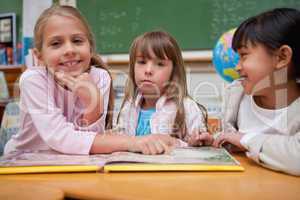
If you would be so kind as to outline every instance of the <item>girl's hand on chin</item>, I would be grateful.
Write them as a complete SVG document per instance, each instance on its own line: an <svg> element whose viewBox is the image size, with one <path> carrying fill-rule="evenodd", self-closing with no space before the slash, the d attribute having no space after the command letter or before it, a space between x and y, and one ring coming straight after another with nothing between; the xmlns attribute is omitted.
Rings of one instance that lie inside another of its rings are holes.
<svg viewBox="0 0 300 200"><path fill-rule="evenodd" d="M101 96L100 92L96 85L91 78L89 74L85 72L80 75L76 77L74 77L71 75L67 73L60 72L56 72L55 74L55 78L60 85L69 90L73 92L81 101L81 102L86 108L92 106L93 108L92 104L95 104L95 107Z"/></svg>

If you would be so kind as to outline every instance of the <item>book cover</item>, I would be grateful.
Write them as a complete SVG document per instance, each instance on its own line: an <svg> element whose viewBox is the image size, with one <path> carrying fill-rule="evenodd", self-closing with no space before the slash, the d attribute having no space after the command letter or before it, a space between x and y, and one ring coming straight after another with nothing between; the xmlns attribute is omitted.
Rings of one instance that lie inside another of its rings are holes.
<svg viewBox="0 0 300 200"><path fill-rule="evenodd" d="M29 151L16 152L12 154L3 156L0 159L0 174L33 173L67 172L99 171L108 172L150 171L243 171L244 169L237 160L235 160L224 148L202 147L197 148L189 147L187 148L175 148L170 154L154 155L145 155L137 153L125 152L117 152L110 154L80 155L69 155L63 154L53 151L37 151L33 152Z"/></svg>

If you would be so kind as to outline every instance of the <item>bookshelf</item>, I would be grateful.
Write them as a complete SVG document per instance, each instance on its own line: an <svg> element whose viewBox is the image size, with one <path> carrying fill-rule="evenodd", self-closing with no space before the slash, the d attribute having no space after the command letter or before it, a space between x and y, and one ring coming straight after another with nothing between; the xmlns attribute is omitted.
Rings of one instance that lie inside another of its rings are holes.
<svg viewBox="0 0 300 200"><path fill-rule="evenodd" d="M21 74L25 69L26 67L23 65L0 65L0 71L3 71L5 75L5 79L6 79L9 92L10 97L13 98L19 97L19 89L18 82Z"/></svg>

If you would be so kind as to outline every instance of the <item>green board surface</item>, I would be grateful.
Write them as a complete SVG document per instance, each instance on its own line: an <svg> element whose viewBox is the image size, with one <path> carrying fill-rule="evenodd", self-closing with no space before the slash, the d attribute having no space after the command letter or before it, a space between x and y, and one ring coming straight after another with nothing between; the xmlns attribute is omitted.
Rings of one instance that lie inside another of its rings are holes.
<svg viewBox="0 0 300 200"><path fill-rule="evenodd" d="M77 0L77 6L88 20L96 37L97 44L97 48L100 53L127 53L131 43L134 38L144 32L153 30L160 29L170 32L177 40L183 50L193 50L212 49L220 35L224 32L239 25L245 19L251 16L272 8L279 7L285 7L300 8L300 0Z"/></svg>

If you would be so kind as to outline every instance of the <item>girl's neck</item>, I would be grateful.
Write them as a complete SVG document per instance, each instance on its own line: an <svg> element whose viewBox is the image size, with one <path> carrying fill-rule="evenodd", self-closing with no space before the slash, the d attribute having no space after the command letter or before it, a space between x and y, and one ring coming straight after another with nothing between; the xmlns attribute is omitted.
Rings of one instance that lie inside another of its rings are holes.
<svg viewBox="0 0 300 200"><path fill-rule="evenodd" d="M159 98L143 98L141 106L141 108L145 109L149 109L154 108L156 107L156 103L158 99Z"/></svg>
<svg viewBox="0 0 300 200"><path fill-rule="evenodd" d="M284 108L288 106L298 98L300 97L300 85L298 84L293 80L292 80L285 83L287 84L272 87L265 90L264 94L260 95L253 95L254 100L257 105L263 108L268 109L279 109Z"/></svg>

